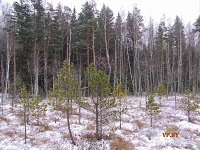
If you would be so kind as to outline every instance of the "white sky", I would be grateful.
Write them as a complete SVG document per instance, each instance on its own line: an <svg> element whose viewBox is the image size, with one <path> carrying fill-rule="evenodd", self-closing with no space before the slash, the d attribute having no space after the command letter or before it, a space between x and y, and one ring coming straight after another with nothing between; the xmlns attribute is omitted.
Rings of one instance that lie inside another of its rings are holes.
<svg viewBox="0 0 200 150"><path fill-rule="evenodd" d="M166 19L171 18L172 23L177 15L182 18L183 21L186 25L189 21L192 23L197 19L200 14L200 0L95 0L97 4L97 9L100 10L103 4L103 3L108 6L114 11L116 17L119 10L119 12L123 10L127 15L127 12L132 10L133 6L136 5L141 11L141 13L144 18L147 23L149 19L151 17L152 17L154 21L158 23L165 13ZM63 4L67 5L73 9L74 5L79 12L82 6L85 2L85 0L61 0L60 2ZM51 0L51 1L55 2L59 2L56 0Z"/></svg>
<svg viewBox="0 0 200 150"><path fill-rule="evenodd" d="M141 15L144 17L145 23L148 23L149 18L152 17L153 20L157 23L159 23L161 18L163 18L163 17L165 13L165 19L169 21L169 17L172 24L177 14L182 19L185 25L190 22L193 24L196 20L200 14L200 0L95 0L97 4L97 9L100 10L103 4L103 3L107 6L108 6L114 11L115 15L116 16L118 12L122 12L123 9L125 13L125 19L128 11L132 11L133 6L137 6L141 11ZM82 6L85 2L87 0L46 0L54 3L52 4L56 4L60 2L61 4L69 6L71 8L75 7L77 10L77 12L80 12ZM11 2L15 0L13 0L2 0L4 1Z"/></svg>

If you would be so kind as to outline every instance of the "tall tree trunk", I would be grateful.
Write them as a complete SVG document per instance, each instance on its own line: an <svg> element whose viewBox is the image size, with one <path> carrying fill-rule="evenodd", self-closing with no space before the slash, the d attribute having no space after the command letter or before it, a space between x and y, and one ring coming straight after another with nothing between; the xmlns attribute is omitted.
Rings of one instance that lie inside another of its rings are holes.
<svg viewBox="0 0 200 150"><path fill-rule="evenodd" d="M70 100L68 98L67 102L68 100L67 113L67 124L69 132L70 137L72 141L72 144L75 145L76 144L73 138L70 126L70 122L69 117L70 119L69 108L69 104Z"/></svg>
<svg viewBox="0 0 200 150"><path fill-rule="evenodd" d="M116 43L117 39L115 39L115 43L114 56L114 87L116 87L117 79L117 41Z"/></svg>
<svg viewBox="0 0 200 150"><path fill-rule="evenodd" d="M7 49L6 53L7 51L6 56L6 76L5 83L4 96L3 100L4 98L4 100L7 99L8 86L10 85L8 85L9 83L9 77L10 63L10 51L11 47L10 42L11 41L10 38L9 33L7 33Z"/></svg>
<svg viewBox="0 0 200 150"><path fill-rule="evenodd" d="M190 99L188 95L188 103L187 112L188 118L188 122L191 122L190 113Z"/></svg>
<svg viewBox="0 0 200 150"><path fill-rule="evenodd" d="M106 52L106 56L108 64L109 70L109 79L110 81L111 71L110 56L109 53L109 38L107 38L107 37L109 33L107 33L107 29L106 25L107 25L106 19L106 15L104 14L105 19L104 17L105 21L104 19L104 37Z"/></svg>
<svg viewBox="0 0 200 150"><path fill-rule="evenodd" d="M169 42L167 45L166 57L167 67L167 96L169 94L169 90L172 84L171 73L170 69L171 71L170 64L170 53Z"/></svg>
<svg viewBox="0 0 200 150"><path fill-rule="evenodd" d="M97 101L95 105L96 121L95 119L96 125L96 139L99 140L100 139L99 134L99 108L98 110L99 106L99 102L97 97Z"/></svg>
<svg viewBox="0 0 200 150"><path fill-rule="evenodd" d="M49 12L48 14L48 29L46 39L46 47L44 55L44 86L45 96L47 99L48 95L48 77L47 73L48 69L47 71L48 61L48 53L49 45L50 31L49 18L50 20Z"/></svg>
<svg viewBox="0 0 200 150"><path fill-rule="evenodd" d="M26 109L24 105L24 139L25 139L25 145L27 143L27 140L26 139L27 139L27 129L26 129L26 126L27 126L27 121L26 118L27 116L26 116ZM25 105L25 104L24 104Z"/></svg>
<svg viewBox="0 0 200 150"><path fill-rule="evenodd" d="M1 106L2 104L1 109L2 109L1 112L2 110L2 114L3 116L3 112L4 98L3 92L4 88L4 83L5 79L4 75L5 77L4 72L3 60L3 56L1 53L1 86L2 84L1 90L2 88L1 94L2 92L1 99Z"/></svg>
<svg viewBox="0 0 200 150"><path fill-rule="evenodd" d="M66 59L69 64L69 45L68 47L69 42L68 31L68 23L66 23Z"/></svg>
<svg viewBox="0 0 200 150"><path fill-rule="evenodd" d="M182 80L182 38L181 34L182 35L180 30L180 39L178 39L179 42L178 47L179 53L178 68L178 92L181 93L183 88L182 85L183 87Z"/></svg>
<svg viewBox="0 0 200 150"><path fill-rule="evenodd" d="M37 49L36 36L34 38L34 78L35 76L34 81L34 96L36 97L38 94L38 56Z"/></svg>
<svg viewBox="0 0 200 150"><path fill-rule="evenodd" d="M13 39L14 37L13 42L13 67L14 65L13 69L13 73L14 77L13 76L14 84L14 90L13 88L14 92L13 90L14 98L15 100L16 96L16 37L15 39L16 33L16 29L14 29L14 35Z"/></svg>
<svg viewBox="0 0 200 150"><path fill-rule="evenodd" d="M134 91L134 81L133 77L132 72L130 61L129 54L129 48L128 39L126 40L127 42L127 53L128 63L130 75L132 83L132 87L133 89L132 90ZM133 92L132 94L134 94Z"/></svg>
<svg viewBox="0 0 200 150"><path fill-rule="evenodd" d="M92 46L93 54L93 58L94 68L96 68L96 61L95 48L95 35L94 24L94 20L93 18L92 27Z"/></svg>
<svg viewBox="0 0 200 150"><path fill-rule="evenodd" d="M121 86L122 82L122 72L123 68L122 70L123 66L122 68L123 60L122 47L122 38L120 41L120 46L119 59L119 83Z"/></svg>
<svg viewBox="0 0 200 150"><path fill-rule="evenodd" d="M89 30L88 28L86 40L86 44L87 56L87 67L89 67L90 62L89 55L90 57L89 50Z"/></svg>
<svg viewBox="0 0 200 150"><path fill-rule="evenodd" d="M71 63L71 39L72 41L71 34L71 27L69 33L70 34L69 39L69 57L68 60L70 66Z"/></svg>

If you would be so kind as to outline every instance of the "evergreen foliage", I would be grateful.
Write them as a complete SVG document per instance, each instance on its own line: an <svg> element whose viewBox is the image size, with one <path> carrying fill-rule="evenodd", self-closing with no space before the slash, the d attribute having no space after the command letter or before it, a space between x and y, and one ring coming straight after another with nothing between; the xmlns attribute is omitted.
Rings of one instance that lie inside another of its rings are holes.
<svg viewBox="0 0 200 150"><path fill-rule="evenodd" d="M188 89L188 90L185 91L185 95L183 99L182 97L182 102L180 108L187 112L188 120L188 122L191 122L191 113L193 113L200 114L199 110L198 112L199 104L198 100L195 96L195 94Z"/></svg>
<svg viewBox="0 0 200 150"><path fill-rule="evenodd" d="M119 86L115 89L114 94L114 96L117 96L116 105L119 106L119 110L116 110L116 114L119 114L120 128L121 130L122 118L122 114L126 113L128 109L127 106L127 101L125 97L127 95L126 91L122 85L117 85Z"/></svg>
<svg viewBox="0 0 200 150"><path fill-rule="evenodd" d="M184 36L190 32L185 30L182 20L177 16L172 25L167 25L163 18L156 29L151 19L149 26L144 26L143 21L143 17L139 8L135 7L129 12L127 16L118 13L114 23L114 13L108 6L104 5L100 11L97 10L95 2L85 2L79 14L76 12L76 8L72 9L66 6L59 4L55 8L52 4L48 3L46 9L42 0L28 0L13 3L13 10L8 11L9 14L2 13L6 27L1 26L2 34L1 40L2 58L2 62L1 73L5 72L6 64L5 50L9 40L10 42L11 55L13 50L15 54L10 56L10 70L17 70L10 73L10 81L14 83L16 78L18 78L23 81L32 94L43 93L48 97L48 88L52 88L55 83L56 76L60 69L64 60L67 59L69 63L73 63L79 77L79 81L83 87L87 87L88 85L84 70L88 67L90 63L94 63L94 66L104 71L108 74L111 85L124 84L126 91L135 94L140 94L143 92L153 91L153 87L160 83L165 84L167 93L177 92L181 93L188 87L193 87L196 93L200 85L194 83L199 83L198 73L199 63L198 59L199 53L196 35L198 35L199 18L198 17L191 30L195 31L193 35L189 36ZM10 39L6 40L6 32L9 32ZM83 95L89 94L84 90ZM2 77L1 82L4 82Z"/></svg>
<svg viewBox="0 0 200 150"><path fill-rule="evenodd" d="M46 110L47 106L46 104L42 102L42 100L40 96L38 96L36 97L32 99L31 98L30 104L31 118L32 116L33 120L36 120L38 126L39 126L40 120L40 118L45 116L46 114Z"/></svg>
<svg viewBox="0 0 200 150"><path fill-rule="evenodd" d="M69 120L70 116L69 112L72 108L69 102L74 100L76 101L79 95L79 91L78 93L79 88L79 84L77 80L73 76L74 71L73 66L68 64L66 59L63 64L63 66L61 70L59 71L58 78L53 88L53 93L52 91L51 96L56 98L56 99L53 104L54 105L54 109L61 111L64 113L66 112L67 116L67 123L70 136L71 139L73 144L75 144L75 142L72 135L70 127L70 122Z"/></svg>
<svg viewBox="0 0 200 150"><path fill-rule="evenodd" d="M151 94L148 99L147 105L146 108L147 113L150 115L151 119L151 128L152 126L152 118L153 116L158 114L158 112L159 114L161 110L160 109L159 105L155 103L154 95L152 94Z"/></svg>
<svg viewBox="0 0 200 150"><path fill-rule="evenodd" d="M156 88L155 86L155 92L158 94L159 98L160 104L161 106L161 101L162 97L166 95L167 93L167 92L164 85L163 84L159 84Z"/></svg>
<svg viewBox="0 0 200 150"><path fill-rule="evenodd" d="M23 116L23 121L25 129L25 134L24 132L25 139L25 143L26 145L27 134L27 130L26 128L28 120L29 115L30 101L30 96L25 86L23 85L20 95L20 99L19 103L21 104L21 108L19 113L24 115L19 115L22 116Z"/></svg>
<svg viewBox="0 0 200 150"><path fill-rule="evenodd" d="M102 130L102 128L103 124L108 123L110 118L113 114L114 116L114 111L112 111L112 108L116 106L116 102L115 98L109 98L109 94L111 93L111 87L109 81L108 75L106 75L103 71L95 69L93 64L92 64L87 68L86 73L86 74L88 78L88 82L90 90L93 106L92 105L88 103L88 106L91 107L92 111L95 112L96 132L96 139L98 140L102 139L103 128Z"/></svg>

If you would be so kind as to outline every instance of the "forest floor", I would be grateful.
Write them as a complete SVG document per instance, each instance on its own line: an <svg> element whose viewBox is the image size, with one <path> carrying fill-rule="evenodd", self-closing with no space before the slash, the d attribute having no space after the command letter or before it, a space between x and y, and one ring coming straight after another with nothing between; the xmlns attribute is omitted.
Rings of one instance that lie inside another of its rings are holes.
<svg viewBox="0 0 200 150"><path fill-rule="evenodd" d="M179 108L182 96L177 96L177 107L175 108L174 96L170 96L162 99L161 112L157 115L153 117L153 127L150 127L150 117L145 110L145 97L140 97L128 96L123 98L127 99L128 111L122 115L122 130L119 129L119 121L112 121L112 123L104 129L104 136L102 140L98 141L95 140L95 115L87 110L81 108L81 123L79 124L78 110L75 105L70 119L72 131L76 145L71 144L68 132L66 115L59 111L55 111L50 107L47 108L46 116L42 118L40 126L36 126L33 120L27 127L27 144L24 143L24 128L23 123L19 119L16 107L13 113L10 109L10 104L6 104L4 107L4 115L0 114L0 150L26 150L30 149L35 150L39 149L43 150L47 149L52 150L86 150L90 149L95 150L100 150L119 149L130 150L134 149L139 150L155 150L184 149L188 149L195 150L200 149L200 116L191 115L192 122L187 122L187 113ZM166 125L171 132L179 132L178 137L164 137L163 135L166 131ZM158 97L156 97L156 103L159 104Z"/></svg>

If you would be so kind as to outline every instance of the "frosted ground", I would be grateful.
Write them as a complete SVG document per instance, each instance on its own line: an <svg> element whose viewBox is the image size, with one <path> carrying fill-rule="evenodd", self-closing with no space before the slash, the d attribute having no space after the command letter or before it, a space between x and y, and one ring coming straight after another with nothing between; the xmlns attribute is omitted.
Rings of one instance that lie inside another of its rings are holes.
<svg viewBox="0 0 200 150"><path fill-rule="evenodd" d="M187 122L187 117L186 113L177 107L174 106L174 95L167 98L163 98L162 102L161 113L154 117L153 118L153 128L150 127L150 118L145 110L145 97L135 97L132 96L128 97L124 97L127 99L128 109L127 113L122 115L122 129L119 131L119 121L114 121L104 129L104 138L100 141L96 141L94 138L95 129L94 114L84 109L81 109L81 124L79 124L78 117L78 110L75 105L70 119L71 123L72 131L76 144L75 146L70 143L70 139L68 133L66 115L59 111L55 111L50 107L47 108L46 117L41 119L42 124L38 127L32 121L27 127L27 144L24 144L24 126L17 116L17 107L12 114L10 109L10 105L6 104L4 107L4 115L0 114L0 149L3 150L42 150L83 150L92 149L103 150L116 149L116 145L120 150L120 146L125 149L148 150L153 150L188 149L196 150L200 149L200 116L192 115L192 122ZM178 137L163 137L163 134L166 130L166 124L173 131L179 132ZM177 96L177 106L179 106L182 96ZM158 98L156 98L156 102L159 103ZM141 107L138 106L141 100Z"/></svg>

